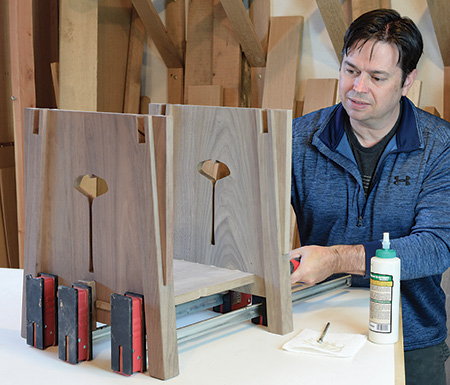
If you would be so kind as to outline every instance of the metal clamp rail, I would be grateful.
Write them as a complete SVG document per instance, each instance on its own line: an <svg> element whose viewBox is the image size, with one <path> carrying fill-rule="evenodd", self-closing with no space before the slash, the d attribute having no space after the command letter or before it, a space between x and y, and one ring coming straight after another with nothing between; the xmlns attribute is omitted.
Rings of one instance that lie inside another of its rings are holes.
<svg viewBox="0 0 450 385"><path fill-rule="evenodd" d="M178 343L186 342L192 339L215 331L226 326L230 326L261 316L263 312L263 304L255 304L236 310L197 322L177 329L177 337ZM315 285L314 286L296 289L292 292L292 302L293 304L339 289L351 286L351 276L347 275L342 277ZM221 303L221 294L217 294L212 296L202 298L176 307L176 312L177 316L187 315L193 312L208 309ZM110 326L106 325L93 331L93 342L110 335Z"/></svg>
<svg viewBox="0 0 450 385"><path fill-rule="evenodd" d="M351 286L351 275L346 275L341 277L328 281L312 286L300 289L292 292L292 300L293 304L297 303L297 302L309 299L334 290Z"/></svg>

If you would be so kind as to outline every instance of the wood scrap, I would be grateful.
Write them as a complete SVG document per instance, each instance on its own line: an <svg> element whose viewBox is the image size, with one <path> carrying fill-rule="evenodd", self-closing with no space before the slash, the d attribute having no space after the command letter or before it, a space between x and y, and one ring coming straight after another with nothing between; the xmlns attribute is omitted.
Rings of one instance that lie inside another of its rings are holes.
<svg viewBox="0 0 450 385"><path fill-rule="evenodd" d="M145 39L146 37L145 28L139 16L133 7L129 40L127 65L125 86L123 113L139 113L140 105L142 74L142 69Z"/></svg>
<svg viewBox="0 0 450 385"><path fill-rule="evenodd" d="M187 93L189 99L190 105L194 105L223 106L224 95L224 91L222 86L218 85L199 85L197 86L189 86Z"/></svg>
<svg viewBox="0 0 450 385"><path fill-rule="evenodd" d="M336 100L336 93L338 85L338 79L308 79L306 86L303 110L303 115L322 108L331 106L335 104Z"/></svg>
<svg viewBox="0 0 450 385"><path fill-rule="evenodd" d="M60 69L59 84L59 108L71 110L97 111L98 89L98 0L60 0L60 56L59 65Z"/></svg>
<svg viewBox="0 0 450 385"><path fill-rule="evenodd" d="M214 0L213 27L212 72L213 70L212 84L223 87L223 100L221 105L229 107L238 107L240 103L241 73L241 50L236 32L232 26L228 17L220 0ZM208 105L218 105L214 104L205 103Z"/></svg>
<svg viewBox="0 0 450 385"><path fill-rule="evenodd" d="M260 67L265 65L266 53L262 46L260 39L257 34L242 1L238 0L220 0L224 9L240 43L244 53L246 56L251 66L256 67Z"/></svg>
<svg viewBox="0 0 450 385"><path fill-rule="evenodd" d="M19 251L20 265L22 268L24 262L25 204L24 177L24 157L23 132L24 128L23 113L23 109L27 107L34 107L36 103L34 76L34 59L33 40L32 17L32 0L26 0L19 2L14 0L9 0L9 9L11 60L11 75L13 107L16 181L18 220Z"/></svg>
<svg viewBox="0 0 450 385"><path fill-rule="evenodd" d="M185 69L185 104L190 104L187 93L188 87L194 85L211 85L213 76L212 67L213 37L213 33L214 23L213 19L214 11L214 0L191 0L189 4L187 28L186 54Z"/></svg>
<svg viewBox="0 0 450 385"><path fill-rule="evenodd" d="M160 54L164 62L168 68L183 68L183 60L180 53L175 44L170 37L153 4L150 0L132 0L133 5L140 17L144 25L147 32L152 39Z"/></svg>
<svg viewBox="0 0 450 385"><path fill-rule="evenodd" d="M341 53L343 45L343 41L348 25L344 15L344 12L338 0L316 0L317 5L320 12L325 25L333 47L335 51L337 59L341 62Z"/></svg>
<svg viewBox="0 0 450 385"><path fill-rule="evenodd" d="M303 27L303 16L286 16L284 17L272 17L271 19L264 87L262 104L262 108L281 109L294 109L295 96L297 89L297 76L301 47L301 42Z"/></svg>

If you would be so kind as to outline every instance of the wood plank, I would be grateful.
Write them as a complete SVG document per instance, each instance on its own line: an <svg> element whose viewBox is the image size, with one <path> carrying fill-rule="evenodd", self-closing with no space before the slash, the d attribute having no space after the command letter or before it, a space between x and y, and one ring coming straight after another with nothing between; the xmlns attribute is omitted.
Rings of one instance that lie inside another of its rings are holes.
<svg viewBox="0 0 450 385"><path fill-rule="evenodd" d="M416 79L408 92L407 97L413 102L415 106L419 107L420 101L421 91L422 85L422 81Z"/></svg>
<svg viewBox="0 0 450 385"><path fill-rule="evenodd" d="M251 1L250 4L249 13L250 19L254 25L255 31L259 39L264 50L267 52L270 20L270 0L259 0L257 1ZM250 69L251 83L251 107L256 108L261 108L262 104L263 93L265 74L265 67L253 67Z"/></svg>
<svg viewBox="0 0 450 385"><path fill-rule="evenodd" d="M450 19L450 0L427 0L428 8L432 19L433 25L435 31L441 54L444 65L446 67L450 66L450 23L448 22ZM445 110L444 112L444 118L445 116Z"/></svg>
<svg viewBox="0 0 450 385"><path fill-rule="evenodd" d="M448 121L450 122L450 66L445 66L444 69L444 85L443 106L443 118Z"/></svg>
<svg viewBox="0 0 450 385"><path fill-rule="evenodd" d="M144 95L145 96L141 96L140 103L140 114L147 114L149 113L149 109L150 99L149 97Z"/></svg>
<svg viewBox="0 0 450 385"><path fill-rule="evenodd" d="M52 108L56 108L56 101L54 92L49 86L52 82L52 77L50 64L59 61L59 53L58 4L58 0L52 0L48 1L33 1L33 35L35 55L35 71L36 93L36 105L39 107Z"/></svg>
<svg viewBox="0 0 450 385"><path fill-rule="evenodd" d="M165 22L168 34L171 38L184 61L185 61L186 39L186 11L185 0L179 0L175 1L169 0L165 0L166 7L165 12ZM177 104L184 104L184 68L168 68L168 103Z"/></svg>
<svg viewBox="0 0 450 385"><path fill-rule="evenodd" d="M9 268L8 252L7 247L6 237L5 230L5 226L3 217L3 213L1 205L0 206L0 268Z"/></svg>
<svg viewBox="0 0 450 385"><path fill-rule="evenodd" d="M98 0L60 0L60 7L60 75L59 82L60 86L59 107L61 109L91 111L97 111L98 86L97 88L98 78Z"/></svg>
<svg viewBox="0 0 450 385"><path fill-rule="evenodd" d="M336 100L336 93L338 85L338 79L308 79L306 85L304 103L303 111L303 115L322 108L331 106L335 104Z"/></svg>
<svg viewBox="0 0 450 385"><path fill-rule="evenodd" d="M290 245L291 250L293 250L300 247L301 246L299 233L295 213L292 207L291 208L291 218L290 216L291 222Z"/></svg>
<svg viewBox="0 0 450 385"><path fill-rule="evenodd" d="M362 14L372 10L379 9L380 7L380 1L378 0L352 0L352 16L353 20L354 20Z"/></svg>
<svg viewBox="0 0 450 385"><path fill-rule="evenodd" d="M427 107L423 107L424 110L436 116L441 117L441 115L437 109L433 106L429 106Z"/></svg>
<svg viewBox="0 0 450 385"><path fill-rule="evenodd" d="M139 217L137 232L142 231L144 238L148 238L148 249L152 254L146 252L140 253L140 263L142 274L142 290L145 300L146 328L149 342L147 347L150 376L165 380L178 375L179 370L174 291L174 287L172 275L173 267L173 261L170 247L172 243L169 239L165 246L161 236L172 236L160 228L164 221L160 222L158 196L158 182L165 182L156 176L156 149L158 137L168 145L158 149L164 158L164 162L161 166L167 170L167 176L172 175L172 162L173 158L171 153L172 143L172 121L169 117L163 122L164 117L152 118L148 117L137 118L138 127L145 129L145 143L140 141L145 154L146 161L140 162L136 165L136 172L144 176L138 182L148 179L143 183L138 183L137 187L142 199L150 201L146 210ZM168 229L172 227L170 222L173 217L172 205L166 200L163 205L169 223L166 223ZM171 184L172 179L164 181ZM166 193L171 194L171 187ZM165 273L169 274L164 278Z"/></svg>
<svg viewBox="0 0 450 385"><path fill-rule="evenodd" d="M223 106L232 107L239 107L240 103L241 73L241 50L236 33L233 29L220 0L214 0L214 10L213 17L214 21L213 28L213 38L212 67L213 73L212 84L222 86L223 90ZM205 103L209 105L218 105L214 104ZM191 102L189 104L198 104Z"/></svg>
<svg viewBox="0 0 450 385"><path fill-rule="evenodd" d="M304 101L302 100L296 100L295 106L294 117L294 118L301 117L303 114Z"/></svg>
<svg viewBox="0 0 450 385"><path fill-rule="evenodd" d="M263 108L280 109L293 109L297 87L297 73L301 48L301 41L303 26L303 16L287 16L285 17L272 17L271 21L265 79L262 106Z"/></svg>
<svg viewBox="0 0 450 385"><path fill-rule="evenodd" d="M97 87L97 111L112 112L123 112L124 105L125 85L127 73L127 59L129 51L130 30L132 9L130 0L98 0L98 64Z"/></svg>
<svg viewBox="0 0 450 385"><path fill-rule="evenodd" d="M219 85L201 85L197 86L189 86L187 93L189 100L189 105L198 105L219 106L223 106L223 87Z"/></svg>
<svg viewBox="0 0 450 385"><path fill-rule="evenodd" d="M161 243L162 269L163 285L173 284L174 280L173 265L173 211L173 174L172 170L173 148L173 126L172 117L152 116L153 133L155 153L155 165L158 201L159 226Z"/></svg>
<svg viewBox="0 0 450 385"><path fill-rule="evenodd" d="M249 7L249 16L262 47L265 53L267 52L269 32L270 18L270 0L251 0Z"/></svg>
<svg viewBox="0 0 450 385"><path fill-rule="evenodd" d="M35 95L34 72L34 58L33 43L32 20L32 0L26 0L19 3L13 0L9 0L9 7L10 35L11 59L11 77L13 101L13 111L14 131L16 178L17 207L18 213L18 225L19 247L20 265L23 267L25 222L25 203L24 180L24 134L23 109L27 107L34 107L36 102Z"/></svg>
<svg viewBox="0 0 450 385"><path fill-rule="evenodd" d="M123 113L140 113L141 84L142 80L142 71L144 48L146 35L145 32L145 28L137 13L133 7L128 50L128 56L125 86Z"/></svg>
<svg viewBox="0 0 450 385"><path fill-rule="evenodd" d="M13 106L11 98L13 94L11 88L11 72L10 49L10 36L9 32L10 26L9 20L8 5L8 1L2 1L0 4L0 72L3 76L0 76L0 143L10 143L14 142Z"/></svg>
<svg viewBox="0 0 450 385"><path fill-rule="evenodd" d="M265 65L266 57L266 52L263 47L243 3L241 0L220 0L234 30L242 48L251 66L256 67L261 67Z"/></svg>
<svg viewBox="0 0 450 385"><path fill-rule="evenodd" d="M19 258L18 235L17 208L16 190L15 187L15 168L13 167L0 169L0 193L6 242L8 261L8 267L13 268L19 268Z"/></svg>
<svg viewBox="0 0 450 385"><path fill-rule="evenodd" d="M399 334L400 338L394 345L394 361L395 385L405 385L405 373L404 354L403 331L403 323L402 312L401 301L400 299L399 320Z"/></svg>
<svg viewBox="0 0 450 385"><path fill-rule="evenodd" d="M190 104L187 93L188 86L197 85L212 85L212 61L213 39L213 20L214 4L213 0L193 0L189 2L187 32L185 73L185 104Z"/></svg>
<svg viewBox="0 0 450 385"><path fill-rule="evenodd" d="M350 25L353 20L352 11L352 0L343 0L341 3L342 8L344 13L344 17L347 24L348 25Z"/></svg>
<svg viewBox="0 0 450 385"><path fill-rule="evenodd" d="M237 288L251 284L255 281L254 275L249 273L245 273L238 270L233 270L181 260L175 259L174 264L175 305L177 305L191 301L202 297L219 293L233 288Z"/></svg>
<svg viewBox="0 0 450 385"><path fill-rule="evenodd" d="M168 103L175 104L183 104L185 99L184 92L184 68L168 68Z"/></svg>
<svg viewBox="0 0 450 385"><path fill-rule="evenodd" d="M8 142L10 143L6 143L0 144L0 169L14 167L15 165L14 146L14 142Z"/></svg>
<svg viewBox="0 0 450 385"><path fill-rule="evenodd" d="M165 0L165 23L167 32L174 44L178 52L180 57L182 57L184 62L185 51L186 37L186 7L185 0L179 0L175 1L171 0Z"/></svg>
<svg viewBox="0 0 450 385"><path fill-rule="evenodd" d="M251 70L251 108L262 108L262 103L264 91L265 75L265 67L253 67L249 70Z"/></svg>
<svg viewBox="0 0 450 385"><path fill-rule="evenodd" d="M273 130L275 139L275 153L276 175L278 179L276 184L277 188L279 215L280 219L279 224L282 254L286 254L291 250L290 246L290 228L291 186L292 132L292 111L271 110L267 110L268 131Z"/></svg>
<svg viewBox="0 0 450 385"><path fill-rule="evenodd" d="M336 56L340 63L344 36L347 29L348 25L345 18L343 10L338 0L316 0L316 2L328 32L331 42L336 54Z"/></svg>
<svg viewBox="0 0 450 385"><path fill-rule="evenodd" d="M59 62L52 62L54 63L50 63L51 72L52 76L52 81L55 99L55 103L57 108L59 108Z"/></svg>
<svg viewBox="0 0 450 385"><path fill-rule="evenodd" d="M276 138L275 124L272 128L270 123L275 123L276 119L273 115L268 118L269 127L266 134L258 135L258 155L260 186L262 237L261 241L264 249L263 258L266 303L269 331L279 334L286 334L293 330L291 286L288 279L289 273L289 264L287 259L283 259L282 254L288 253L289 231L289 199L284 199L283 206L280 204L285 197L278 196L287 194L289 190L287 180L290 180L290 163L286 165L287 160L291 158L291 126L292 116L291 111L287 125L281 125L277 134L281 134L282 129L285 133L285 139L280 143L271 139ZM278 204L270 204L270 202L276 202L279 198ZM286 152L276 151L283 148ZM280 161L285 163L279 166ZM272 132L273 138L269 137ZM280 226L281 230L276 230Z"/></svg>
<svg viewBox="0 0 450 385"><path fill-rule="evenodd" d="M152 39L160 54L164 62L168 68L183 68L183 60L180 53L172 40L169 36L166 29L159 16L153 4L150 0L132 0L133 5L138 13L143 23L148 34Z"/></svg>

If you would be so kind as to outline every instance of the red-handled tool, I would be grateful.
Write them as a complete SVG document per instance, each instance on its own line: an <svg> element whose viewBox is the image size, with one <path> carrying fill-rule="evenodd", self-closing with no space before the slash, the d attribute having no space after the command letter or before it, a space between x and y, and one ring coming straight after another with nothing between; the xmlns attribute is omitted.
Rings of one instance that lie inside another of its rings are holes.
<svg viewBox="0 0 450 385"><path fill-rule="evenodd" d="M290 274L291 274L299 267L300 263L300 261L301 257L297 257L290 260Z"/></svg>

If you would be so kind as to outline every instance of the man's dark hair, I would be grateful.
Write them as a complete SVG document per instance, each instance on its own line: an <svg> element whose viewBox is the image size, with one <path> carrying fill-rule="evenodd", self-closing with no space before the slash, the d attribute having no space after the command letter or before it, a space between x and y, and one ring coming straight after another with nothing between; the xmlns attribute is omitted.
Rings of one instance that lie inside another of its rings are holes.
<svg viewBox="0 0 450 385"><path fill-rule="evenodd" d="M423 44L422 35L413 21L409 18L405 17L401 17L397 11L390 9L379 9L365 13L354 20L346 32L344 39L344 45L341 55L342 59L347 54L353 49L361 49L369 40L394 44L398 47L399 56L398 65L402 71L402 85L403 85L407 75L411 73L416 67L423 50Z"/></svg>

